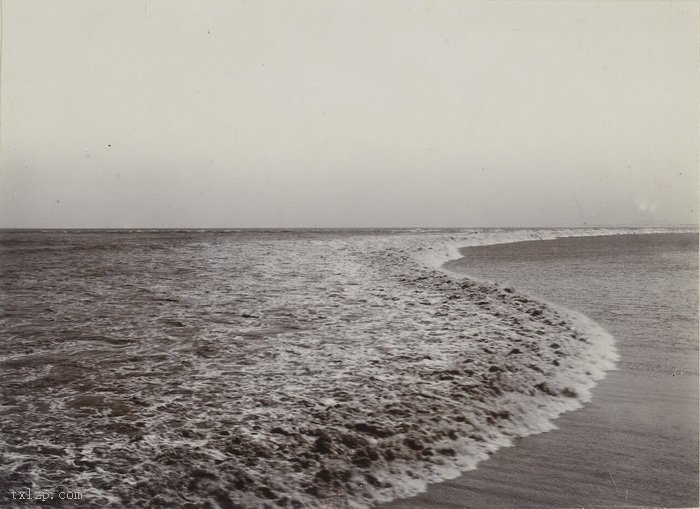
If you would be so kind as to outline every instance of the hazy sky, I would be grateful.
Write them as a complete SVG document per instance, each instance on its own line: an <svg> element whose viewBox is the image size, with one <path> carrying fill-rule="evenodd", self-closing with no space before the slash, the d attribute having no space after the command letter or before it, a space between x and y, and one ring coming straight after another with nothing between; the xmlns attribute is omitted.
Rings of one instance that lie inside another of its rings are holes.
<svg viewBox="0 0 700 509"><path fill-rule="evenodd" d="M349 1L3 0L0 227L531 226L601 224L696 223L698 216L698 4L694 2L615 2Z"/></svg>

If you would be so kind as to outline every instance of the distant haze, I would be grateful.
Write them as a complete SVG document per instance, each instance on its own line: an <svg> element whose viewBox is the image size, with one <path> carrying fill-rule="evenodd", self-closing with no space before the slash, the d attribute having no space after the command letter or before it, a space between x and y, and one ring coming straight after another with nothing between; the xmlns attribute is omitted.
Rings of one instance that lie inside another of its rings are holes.
<svg viewBox="0 0 700 509"><path fill-rule="evenodd" d="M624 2L308 1L245 1L3 0L2 9L0 227L303 227L382 226L557 226L698 223L698 4L694 2Z"/></svg>

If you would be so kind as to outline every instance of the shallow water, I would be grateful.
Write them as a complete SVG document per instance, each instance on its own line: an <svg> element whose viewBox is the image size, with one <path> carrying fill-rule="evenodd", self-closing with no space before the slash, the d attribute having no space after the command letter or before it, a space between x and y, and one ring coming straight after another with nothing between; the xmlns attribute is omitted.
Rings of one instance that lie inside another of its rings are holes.
<svg viewBox="0 0 700 509"><path fill-rule="evenodd" d="M611 337L583 316L530 299L511 288L456 279L417 261L438 260L452 252L448 245L513 238L513 231L374 231L85 232L5 233L2 238L1 351L3 469L0 480L6 502L9 488L81 489L86 506L123 505L285 507L362 507L421 491L427 482L454 477L518 437L551 429L551 419L588 401L591 389L616 359ZM515 232L523 238L565 233L548 231Z"/></svg>

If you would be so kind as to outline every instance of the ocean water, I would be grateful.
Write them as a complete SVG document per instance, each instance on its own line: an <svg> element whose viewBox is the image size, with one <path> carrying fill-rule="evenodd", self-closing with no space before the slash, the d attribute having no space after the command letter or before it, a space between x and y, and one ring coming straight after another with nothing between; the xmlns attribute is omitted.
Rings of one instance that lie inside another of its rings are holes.
<svg viewBox="0 0 700 509"><path fill-rule="evenodd" d="M462 246L577 235L611 235L630 230L374 230L5 232L0 242L0 354L2 470L0 499L9 504L8 489L82 490L86 506L287 507L362 507L415 494L433 482L457 476L519 437L552 429L552 419L589 401L592 388L618 360L612 335L582 314L526 295L510 285L476 281L440 268Z"/></svg>

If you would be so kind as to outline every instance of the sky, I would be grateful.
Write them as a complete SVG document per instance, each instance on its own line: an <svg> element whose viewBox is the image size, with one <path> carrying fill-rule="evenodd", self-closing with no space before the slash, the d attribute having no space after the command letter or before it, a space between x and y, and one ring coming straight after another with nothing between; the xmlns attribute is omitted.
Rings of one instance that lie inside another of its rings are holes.
<svg viewBox="0 0 700 509"><path fill-rule="evenodd" d="M2 0L2 57L0 73L0 228L228 227L551 226L681 224L698 223L699 6L695 1L596 2L558 1L473 2L462 0L339 1L69 0Z"/></svg>

